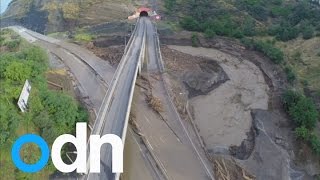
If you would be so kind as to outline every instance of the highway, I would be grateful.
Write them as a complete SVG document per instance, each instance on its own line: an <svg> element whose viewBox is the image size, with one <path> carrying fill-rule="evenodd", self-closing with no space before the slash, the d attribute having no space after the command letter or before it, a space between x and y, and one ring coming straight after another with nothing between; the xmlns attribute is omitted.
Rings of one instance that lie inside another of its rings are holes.
<svg viewBox="0 0 320 180"><path fill-rule="evenodd" d="M114 91L107 95L109 99L104 104L106 105L99 111L99 115L95 127L95 133L102 135L107 134L115 134L123 138L123 142L124 141L129 116L131 103L133 95L133 91L138 70L138 65L141 58L141 53L144 41L145 33L146 30L145 25L146 18L140 18L137 23L137 27L132 36L132 42L130 43L126 53L121 61L119 65L116 73L114 76L114 81L112 85L110 92L114 87ZM92 180L109 179L114 179L115 175L111 171L111 147L108 145L103 145L101 148L100 173L89 173L86 179Z"/></svg>
<svg viewBox="0 0 320 180"><path fill-rule="evenodd" d="M148 72L152 72L156 71L161 72L161 54L159 45L157 39L157 32L153 24L149 18L145 17L140 17L137 23L135 31L133 32L131 41L129 41L127 53L125 53L118 67L103 104L100 110L94 130L94 134L115 134L121 137L125 143L125 137L132 99L134 89L138 70L142 64L140 61L146 59ZM173 169L182 169L195 178L204 179L213 179L212 167L200 146L196 139L189 133L174 107L174 105L169 99L167 91L163 90L161 94L165 100L166 113L171 122L172 127L176 129L180 140L182 141L183 145L175 144L171 148L172 152L168 153L167 151L160 152L155 150L159 155L165 159L171 156L170 154L177 154L177 156L166 161L171 173L174 174L179 173ZM92 180L110 180L120 178L111 172L111 145L103 145L101 148L100 173L89 173L85 179ZM159 85L159 89L165 89L163 85ZM183 149L183 154L178 152Z"/></svg>
<svg viewBox="0 0 320 180"><path fill-rule="evenodd" d="M121 137L124 143L125 141L128 121L135 84L138 72L143 63L141 60L148 60L147 66L148 72L162 72L163 68L161 64L161 54L157 36L157 31L150 19L146 17L140 17L137 22L124 54L116 71L106 62L99 59L85 50L81 50L74 45L68 43L64 43L33 32L21 27L11 27L30 42L37 42L42 46L48 49L53 53L62 58L64 62L71 70L79 81L85 92L93 102L94 109L100 109L97 113L97 118L93 127L92 134L102 135L107 134L115 134ZM164 164L169 170L170 176L179 172L176 168L189 172L196 178L203 179L213 179L212 169L198 143L192 134L190 135L175 109L163 85L158 86L165 101L167 109L166 114L168 114L169 124L176 131L180 141L176 141L174 137L170 137L172 143L166 147L163 144L163 148L174 146L170 151L154 151L162 159L167 159ZM101 148L100 173L89 173L81 178L87 180L111 180L119 178L119 174L113 174L111 171L111 145L103 145ZM153 144L160 141L151 138ZM176 154L175 158L169 158L171 155ZM159 130L158 134L166 132ZM183 148L184 153L180 153ZM193 166L185 166L189 164Z"/></svg>

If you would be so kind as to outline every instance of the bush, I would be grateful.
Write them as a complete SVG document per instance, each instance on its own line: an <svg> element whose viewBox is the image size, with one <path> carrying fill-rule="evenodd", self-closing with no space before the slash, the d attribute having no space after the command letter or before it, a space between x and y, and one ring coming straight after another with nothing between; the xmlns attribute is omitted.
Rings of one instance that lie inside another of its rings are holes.
<svg viewBox="0 0 320 180"><path fill-rule="evenodd" d="M1 47L4 43L5 41L5 38L1 36L0 37L0 45Z"/></svg>
<svg viewBox="0 0 320 180"><path fill-rule="evenodd" d="M256 41L254 47L255 45L255 49L263 53L268 57L275 63L277 64L281 63L284 59L284 53L279 49L275 47L274 46L271 42L265 41Z"/></svg>
<svg viewBox="0 0 320 180"><path fill-rule="evenodd" d="M287 111L288 111L290 107L295 106L298 102L299 101L303 98L303 95L296 91L292 90L288 90L283 94L282 98L282 101L286 110Z"/></svg>
<svg viewBox="0 0 320 180"><path fill-rule="evenodd" d="M244 23L243 32L244 35L247 36L252 36L256 35L255 25L255 21L254 21L251 19L246 19Z"/></svg>
<svg viewBox="0 0 320 180"><path fill-rule="evenodd" d="M313 37L314 35L314 31L313 27L309 26L308 26L304 28L302 32L304 40L305 39L309 39Z"/></svg>
<svg viewBox="0 0 320 180"><path fill-rule="evenodd" d="M310 133L308 129L304 126L299 127L295 128L295 135L299 138L305 141L309 141L310 137Z"/></svg>
<svg viewBox="0 0 320 180"><path fill-rule="evenodd" d="M14 51L12 50L16 50L19 46L21 42L21 39L16 39L18 40L12 40L4 43L5 46L9 48L9 50Z"/></svg>
<svg viewBox="0 0 320 180"><path fill-rule="evenodd" d="M315 133L311 133L310 137L309 142L313 151L317 154L320 155L320 141L319 139Z"/></svg>
<svg viewBox="0 0 320 180"><path fill-rule="evenodd" d="M296 79L296 76L292 69L293 68L287 67L286 66L285 71L287 78L288 82L292 84Z"/></svg>
<svg viewBox="0 0 320 180"><path fill-rule="evenodd" d="M191 38L192 42L192 46L194 47L198 47L199 46L199 42L198 35L195 33L193 33Z"/></svg>
<svg viewBox="0 0 320 180"><path fill-rule="evenodd" d="M200 22L198 22L193 18L189 16L188 16L184 18L180 21L181 26L185 29L191 31L198 31L200 30L199 23Z"/></svg>
<svg viewBox="0 0 320 180"><path fill-rule="evenodd" d="M75 35L75 40L77 41L88 42L92 41L94 37L92 35L84 33L80 33Z"/></svg>
<svg viewBox="0 0 320 180"><path fill-rule="evenodd" d="M299 29L290 25L288 22L285 21L277 25L273 26L270 29L269 27L268 33L273 36L274 36L279 40L284 41L288 41L297 38L299 34Z"/></svg>
<svg viewBox="0 0 320 180"><path fill-rule="evenodd" d="M210 28L206 29L204 33L205 33L205 37L208 38L214 38L212 37L216 36L216 34L214 30Z"/></svg>
<svg viewBox="0 0 320 180"><path fill-rule="evenodd" d="M291 106L289 108L289 114L293 119L297 126L304 126L309 129L313 129L315 126L319 116L315 105L312 101L311 99L303 97L295 104L297 105Z"/></svg>

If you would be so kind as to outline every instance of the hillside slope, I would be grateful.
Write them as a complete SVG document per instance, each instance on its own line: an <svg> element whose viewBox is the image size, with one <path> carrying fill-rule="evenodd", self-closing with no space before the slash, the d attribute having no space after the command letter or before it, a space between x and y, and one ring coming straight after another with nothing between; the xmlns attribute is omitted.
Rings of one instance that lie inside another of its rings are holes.
<svg viewBox="0 0 320 180"><path fill-rule="evenodd" d="M85 0L81 1L67 0L13 0L4 14L1 19L2 23L10 23L14 22L25 26L33 30L40 32L51 32L72 30L76 28L88 25L93 25L112 21L125 20L129 14L134 11L134 8L140 4L134 0L129 2L125 0Z"/></svg>

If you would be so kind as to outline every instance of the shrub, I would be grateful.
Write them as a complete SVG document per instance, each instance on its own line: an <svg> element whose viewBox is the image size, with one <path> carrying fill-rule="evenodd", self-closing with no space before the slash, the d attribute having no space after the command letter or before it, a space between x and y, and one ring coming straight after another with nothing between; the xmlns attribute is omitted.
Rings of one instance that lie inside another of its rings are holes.
<svg viewBox="0 0 320 180"><path fill-rule="evenodd" d="M315 133L311 133L310 137L309 142L313 151L317 154L319 155L320 153L320 141L316 134Z"/></svg>
<svg viewBox="0 0 320 180"><path fill-rule="evenodd" d="M254 21L250 19L246 19L244 23L243 32L244 35L247 36L252 36L256 35L255 25L255 21Z"/></svg>
<svg viewBox="0 0 320 180"><path fill-rule="evenodd" d="M295 128L295 135L299 138L305 141L309 141L310 137L310 133L308 129L304 126L299 127Z"/></svg>
<svg viewBox="0 0 320 180"><path fill-rule="evenodd" d="M198 31L200 30L199 23L200 22L198 22L193 18L189 16L188 16L184 18L180 21L181 26L185 29L191 31Z"/></svg>
<svg viewBox="0 0 320 180"><path fill-rule="evenodd" d="M314 31L313 27L309 26L308 26L304 28L302 32L304 40L305 39L309 39L313 37L314 35Z"/></svg>
<svg viewBox="0 0 320 180"><path fill-rule="evenodd" d="M290 116L292 117L294 122L299 126L304 126L309 129L313 129L315 126L318 119L318 113L315 105L312 101L311 99L303 97L304 98L300 98L300 99L294 106L290 106L288 111Z"/></svg>
<svg viewBox="0 0 320 180"><path fill-rule="evenodd" d="M94 37L92 35L84 33L80 33L75 35L75 40L77 41L88 42L92 41Z"/></svg>
<svg viewBox="0 0 320 180"><path fill-rule="evenodd" d="M302 61L302 53L299 51L295 52L292 56L292 57L294 60L299 62Z"/></svg>
<svg viewBox="0 0 320 180"><path fill-rule="evenodd" d="M303 95L296 91L292 90L289 90L285 91L285 92L282 97L282 101L286 110L288 111L290 107L295 106L298 102L299 101L303 98Z"/></svg>
<svg viewBox="0 0 320 180"><path fill-rule="evenodd" d="M0 45L1 47L4 43L5 41L5 38L1 36L0 37Z"/></svg>
<svg viewBox="0 0 320 180"><path fill-rule="evenodd" d="M296 79L296 76L292 69L293 68L287 67L286 66L285 71L287 78L288 82L292 84Z"/></svg>
<svg viewBox="0 0 320 180"><path fill-rule="evenodd" d="M285 21L277 25L271 27L268 31L269 34L274 36L279 40L284 41L288 41L297 38L299 34L299 29L295 27L294 27L287 22Z"/></svg>
<svg viewBox="0 0 320 180"><path fill-rule="evenodd" d="M212 37L216 36L216 34L214 30L210 28L207 28L204 33L205 33L205 37L208 38L214 38Z"/></svg>
<svg viewBox="0 0 320 180"><path fill-rule="evenodd" d="M284 59L284 55L282 51L279 49L275 47L274 47L272 43L267 41L256 41L254 47L255 45L255 49L263 53L270 58L273 62L277 64L281 63Z"/></svg>
<svg viewBox="0 0 320 180"><path fill-rule="evenodd" d="M18 40L12 40L4 43L5 46L9 48L9 50L12 50L10 51L15 50L19 47L19 46L21 42L21 39L16 39Z"/></svg>
<svg viewBox="0 0 320 180"><path fill-rule="evenodd" d="M199 46L199 42L198 35L195 33L193 33L191 39L193 48L194 47L198 47Z"/></svg>

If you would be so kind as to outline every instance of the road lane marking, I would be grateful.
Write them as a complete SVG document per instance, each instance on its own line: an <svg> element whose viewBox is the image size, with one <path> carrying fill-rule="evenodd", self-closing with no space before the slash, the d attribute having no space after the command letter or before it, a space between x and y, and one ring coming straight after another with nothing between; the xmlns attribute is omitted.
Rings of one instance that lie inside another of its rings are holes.
<svg viewBox="0 0 320 180"><path fill-rule="evenodd" d="M149 119L144 115L145 118L150 125L151 125L151 123Z"/></svg>
<svg viewBox="0 0 320 180"><path fill-rule="evenodd" d="M163 138L163 136L161 136L160 139L161 142L165 144L165 142Z"/></svg>

